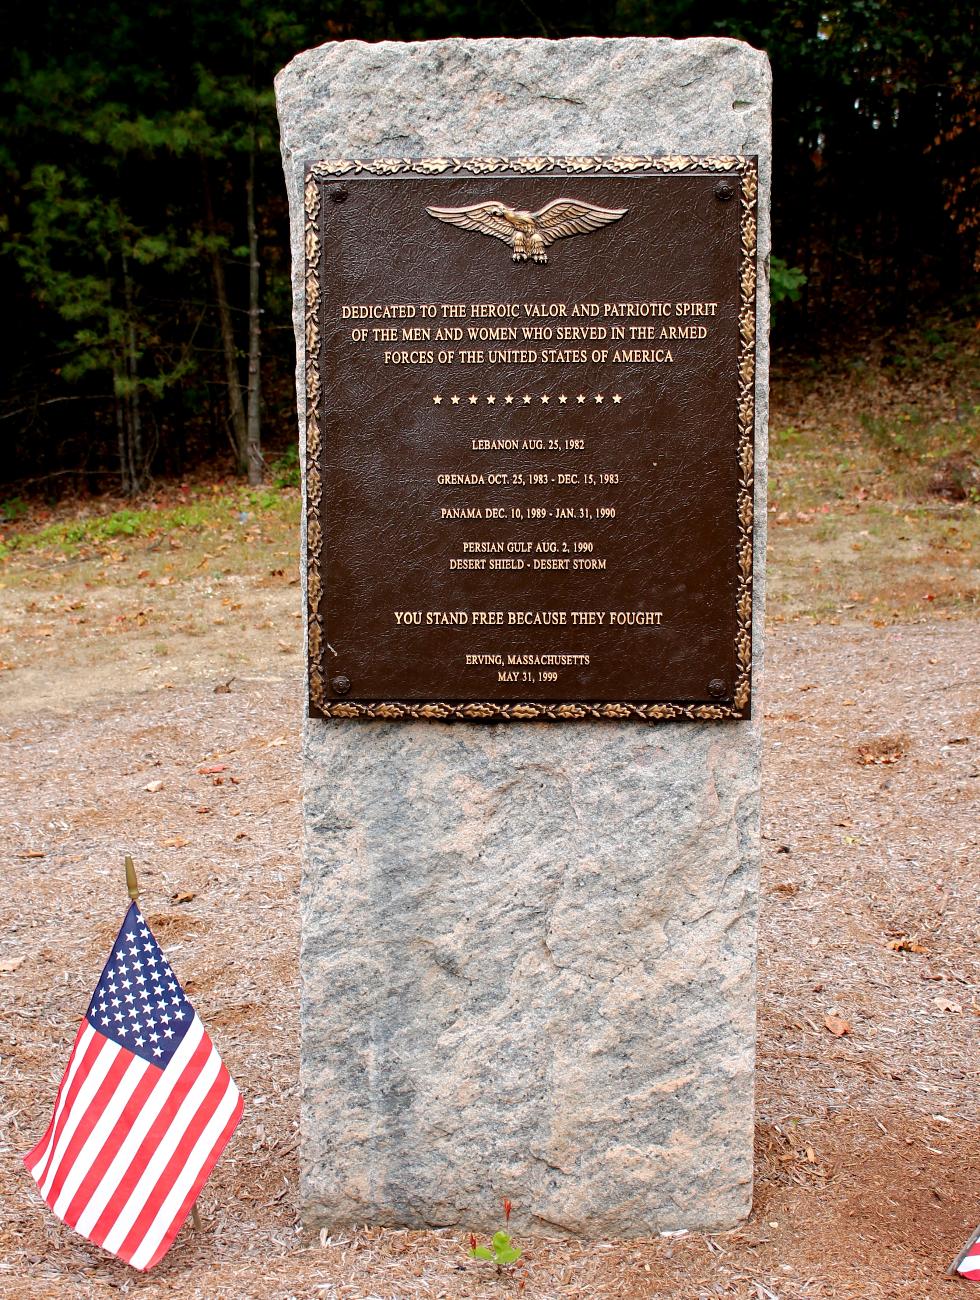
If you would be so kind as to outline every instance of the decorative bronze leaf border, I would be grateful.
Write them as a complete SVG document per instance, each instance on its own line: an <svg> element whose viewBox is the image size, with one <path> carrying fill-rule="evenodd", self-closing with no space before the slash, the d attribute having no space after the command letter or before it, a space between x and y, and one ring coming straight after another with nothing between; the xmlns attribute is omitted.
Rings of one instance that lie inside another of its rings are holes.
<svg viewBox="0 0 980 1300"><path fill-rule="evenodd" d="M305 183L305 291L307 597L310 712L315 716L351 719L505 720L628 719L657 720L687 719L706 720L742 719L750 716L752 653L752 598L758 165L755 156L618 155L572 157L387 159L318 161L308 166ZM736 595L736 654L738 667L732 706L665 702L471 702L413 701L345 702L327 699L322 612L321 522L322 382L320 371L321 237L319 223L325 180L348 174L482 175L505 172L514 175L658 172L667 175L695 171L730 174L739 177L740 243L738 374L738 579Z"/></svg>

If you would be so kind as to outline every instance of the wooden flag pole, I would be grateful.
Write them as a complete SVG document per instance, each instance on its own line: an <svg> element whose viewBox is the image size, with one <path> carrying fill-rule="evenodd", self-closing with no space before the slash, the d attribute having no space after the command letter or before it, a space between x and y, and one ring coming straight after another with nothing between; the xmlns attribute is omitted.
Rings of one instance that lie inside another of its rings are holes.
<svg viewBox="0 0 980 1300"><path fill-rule="evenodd" d="M139 890L137 877L133 860L130 855L125 855L125 869L128 895L133 902L138 902L139 896ZM192 1205L191 1213L194 1229L200 1231L202 1228L202 1223L196 1200Z"/></svg>
<svg viewBox="0 0 980 1300"><path fill-rule="evenodd" d="M980 1225L978 1227L949 1266L944 1276L948 1278L952 1278L956 1277L959 1266L970 1252L974 1246L980 1239Z"/></svg>

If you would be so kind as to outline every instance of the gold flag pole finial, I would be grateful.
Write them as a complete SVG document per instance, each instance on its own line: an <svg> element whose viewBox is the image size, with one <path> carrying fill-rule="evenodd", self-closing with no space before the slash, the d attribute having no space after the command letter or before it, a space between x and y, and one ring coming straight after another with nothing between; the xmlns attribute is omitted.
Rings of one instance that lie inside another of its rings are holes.
<svg viewBox="0 0 980 1300"><path fill-rule="evenodd" d="M133 861L131 856L126 855L125 860L125 865L127 888L129 896L133 902L138 902L139 891L136 873Z"/></svg>

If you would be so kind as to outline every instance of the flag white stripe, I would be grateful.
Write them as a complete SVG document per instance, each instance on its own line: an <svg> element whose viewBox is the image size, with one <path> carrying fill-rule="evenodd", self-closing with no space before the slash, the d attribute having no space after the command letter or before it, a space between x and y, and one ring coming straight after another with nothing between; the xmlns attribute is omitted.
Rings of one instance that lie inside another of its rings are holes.
<svg viewBox="0 0 980 1300"><path fill-rule="evenodd" d="M69 1062L58 1099L48 1141L37 1160L28 1168L31 1173L36 1178L37 1170L43 1169L52 1145L57 1126L76 1072L94 1033L90 1023L86 1019L83 1031L77 1040L76 1047Z"/></svg>
<svg viewBox="0 0 980 1300"><path fill-rule="evenodd" d="M221 1067L221 1059L213 1048L201 1072L184 1099L160 1140L130 1196L118 1215L103 1243L105 1249L117 1253L147 1201L180 1140L211 1087Z"/></svg>
<svg viewBox="0 0 980 1300"><path fill-rule="evenodd" d="M971 1253L962 1260L957 1267L957 1271L961 1273L971 1270L980 1269L980 1253L975 1254Z"/></svg>
<svg viewBox="0 0 980 1300"><path fill-rule="evenodd" d="M39 1185L42 1197L46 1199L65 1153L78 1125L88 1111L91 1103L111 1066L122 1050L115 1043L103 1038L96 1056L75 1097L70 1109L66 1114L64 1125L44 1180Z"/></svg>
<svg viewBox="0 0 980 1300"><path fill-rule="evenodd" d="M144 1138L163 1107L201 1040L204 1033L203 1025L195 1013L192 1024L167 1067L137 1116L126 1138L87 1204L76 1225L76 1230L86 1237L90 1235L104 1209L126 1174Z"/></svg>
<svg viewBox="0 0 980 1300"><path fill-rule="evenodd" d="M148 1067L147 1062L138 1056L134 1056L88 1137L77 1155L56 1202L51 1208L58 1217L63 1219L80 1185L111 1135L119 1117Z"/></svg>
<svg viewBox="0 0 980 1300"><path fill-rule="evenodd" d="M142 1269L151 1259L194 1183L201 1169L221 1135L238 1102L240 1092L229 1076L227 1087L217 1108L188 1155L180 1173L139 1245L129 1259L134 1267Z"/></svg>

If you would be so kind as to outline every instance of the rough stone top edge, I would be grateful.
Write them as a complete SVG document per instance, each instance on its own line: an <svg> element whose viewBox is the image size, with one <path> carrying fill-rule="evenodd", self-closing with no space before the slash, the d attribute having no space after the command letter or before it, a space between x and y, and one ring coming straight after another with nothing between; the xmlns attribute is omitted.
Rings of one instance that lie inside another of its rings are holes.
<svg viewBox="0 0 980 1300"><path fill-rule="evenodd" d="M329 41L298 53L279 71L274 80L277 96L285 94L292 79L302 80L313 65L355 63L380 55L386 60L407 61L424 58L442 61L460 54L482 54L489 65L507 54L533 55L548 52L561 56L563 50L570 55L594 51L596 55L612 56L626 51L639 56L649 63L662 63L673 57L724 55L737 58L771 84L770 62L765 51L732 37L697 37L678 39L660 36L590 37L552 38L537 37L518 38L490 37L476 39L455 37L429 41L370 41L357 40Z"/></svg>

